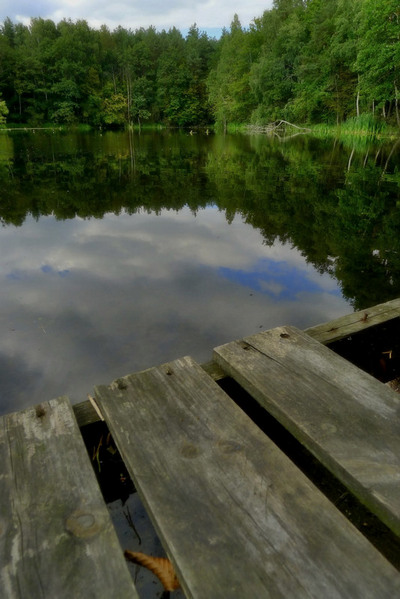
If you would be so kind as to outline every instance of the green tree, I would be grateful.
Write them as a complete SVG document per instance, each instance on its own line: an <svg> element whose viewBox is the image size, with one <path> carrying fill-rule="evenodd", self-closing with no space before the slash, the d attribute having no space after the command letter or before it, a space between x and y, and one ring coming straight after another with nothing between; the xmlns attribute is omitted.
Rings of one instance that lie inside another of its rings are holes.
<svg viewBox="0 0 400 599"><path fill-rule="evenodd" d="M357 54L358 32L358 26L361 4L358 0L338 0L336 12L334 19L334 30L330 45L330 52L332 63L332 73L329 81L332 94L331 108L336 112L336 121L340 122L354 115L359 117L359 102L358 75L355 66Z"/></svg>
<svg viewBox="0 0 400 599"><path fill-rule="evenodd" d="M185 119L188 125L205 124L211 122L211 112L208 100L208 94L206 82L210 67L211 62L216 46L216 42L209 39L205 33L200 33L195 23L189 30L186 38L185 47L186 62L190 75L186 92Z"/></svg>
<svg viewBox="0 0 400 599"><path fill-rule="evenodd" d="M362 0L361 9L358 42L358 51L356 64L360 77L360 93L364 108L371 112L380 109L384 118L388 118L394 113L400 127L400 118L398 105L400 84L400 7L397 0Z"/></svg>
<svg viewBox="0 0 400 599"><path fill-rule="evenodd" d="M151 115L150 111L148 110L149 102L149 98L151 94L151 84L146 77L136 78L134 83L132 97L132 106L131 108L132 118L137 120L140 129L143 120L148 120Z"/></svg>
<svg viewBox="0 0 400 599"><path fill-rule="evenodd" d="M15 99L14 79L15 63L15 42L14 27L10 19L6 19L0 29L0 91L11 108Z"/></svg>
<svg viewBox="0 0 400 599"><path fill-rule="evenodd" d="M294 118L303 121L329 121L332 115L335 96L333 92L335 84L334 68L330 51L332 38L335 31L335 18L337 6L337 0L311 0L304 14L304 25L307 31L307 41L302 48L297 71L298 79L291 104L291 109Z"/></svg>
<svg viewBox="0 0 400 599"><path fill-rule="evenodd" d="M23 120L23 115L26 105L25 100L32 96L35 88L34 79L37 65L33 56L27 51L27 47L29 38L29 29L25 26L21 24L17 24L14 29L15 34L14 39L14 58L13 81L14 92L17 96L17 106L14 106L13 117L21 121Z"/></svg>
<svg viewBox="0 0 400 599"><path fill-rule="evenodd" d="M4 128L4 127L6 123L6 118L9 111L5 102L5 101L0 99L0 128ZM1 95L0 97L1 99Z"/></svg>
<svg viewBox="0 0 400 599"><path fill-rule="evenodd" d="M182 126L186 124L185 110L186 104L186 92L189 86L190 76L185 57L185 41L181 34L175 27L166 32L162 32L161 37L162 49L157 67L157 104L160 111L160 115L161 119L171 124Z"/></svg>
<svg viewBox="0 0 400 599"><path fill-rule="evenodd" d="M124 125L127 121L127 104L125 95L121 93L113 93L110 89L110 95L102 99L101 112L102 122L107 125Z"/></svg>
<svg viewBox="0 0 400 599"><path fill-rule="evenodd" d="M257 101L257 109L253 112L252 119L257 123L261 123L279 118L288 118L290 112L289 107L294 98L295 88L298 82L298 75L299 61L303 46L307 38L307 32L304 22L304 2L297 0L275 0L273 10L265 11L261 19L256 19L255 24L262 37L263 41L259 59L252 67L250 78L250 84Z"/></svg>
<svg viewBox="0 0 400 599"><path fill-rule="evenodd" d="M209 98L216 121L226 130L227 122L245 122L255 105L255 99L250 86L250 72L253 62L257 60L260 50L261 40L256 28L251 28L248 32L243 29L236 13L229 32L225 32L219 43L219 59L217 65L211 70L208 81Z"/></svg>
<svg viewBox="0 0 400 599"><path fill-rule="evenodd" d="M98 35L88 25L86 21L80 20L74 24L71 20L63 20L58 24L57 29L59 34L53 45L52 52L54 64L54 82L52 88L54 105L53 116L54 120L66 119L66 123L76 119L87 120L90 115L91 98L99 99L93 103L95 108L100 102L100 96L101 92L99 70L99 50Z"/></svg>
<svg viewBox="0 0 400 599"><path fill-rule="evenodd" d="M27 110L29 121L36 123L48 120L49 116L49 109L51 105L51 89L54 83L54 62L52 54L52 48L58 36L57 28L53 21L39 18L31 19L29 30L29 35L26 40L26 54L32 57L33 66L31 72L31 77L33 81L33 92L30 98Z"/></svg>
<svg viewBox="0 0 400 599"><path fill-rule="evenodd" d="M51 91L58 98L54 103L54 109L51 116L54 121L58 123L65 123L72 124L76 119L76 114L79 106L78 101L80 97L80 91L78 86L72 79L63 79L53 85Z"/></svg>

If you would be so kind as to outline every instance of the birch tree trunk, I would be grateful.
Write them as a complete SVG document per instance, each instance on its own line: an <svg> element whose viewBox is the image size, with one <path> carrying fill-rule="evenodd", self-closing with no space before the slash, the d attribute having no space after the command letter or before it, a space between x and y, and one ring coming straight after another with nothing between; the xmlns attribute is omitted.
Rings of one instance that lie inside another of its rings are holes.
<svg viewBox="0 0 400 599"><path fill-rule="evenodd" d="M400 119L398 103L398 89L396 83L394 83L395 95L395 102L396 118L398 127L400 127Z"/></svg>

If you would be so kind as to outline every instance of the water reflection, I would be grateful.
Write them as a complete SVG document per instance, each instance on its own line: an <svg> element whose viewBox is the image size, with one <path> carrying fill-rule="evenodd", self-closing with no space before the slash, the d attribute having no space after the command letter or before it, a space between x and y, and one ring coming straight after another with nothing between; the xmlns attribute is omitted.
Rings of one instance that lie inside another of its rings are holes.
<svg viewBox="0 0 400 599"><path fill-rule="evenodd" d="M398 292L396 205L397 182L393 168L386 171L392 179L378 185L374 168L366 180L359 171L346 171L348 157L328 146L318 145L319 160L315 160L315 141L301 141L302 146L280 146L262 138L254 149L255 138L204 138L179 135L147 135L131 139L120 133L103 135L27 136L0 137L0 216L4 225L0 232L0 328L0 411L9 411L66 393L75 401L84 399L94 384L107 383L115 378L189 353L200 362L210 359L213 346L280 324L292 324L303 328L349 312L350 302L384 300L385 289ZM353 291L344 298L341 288ZM133 162L129 142L136 152ZM369 285L374 276L379 287Z"/></svg>

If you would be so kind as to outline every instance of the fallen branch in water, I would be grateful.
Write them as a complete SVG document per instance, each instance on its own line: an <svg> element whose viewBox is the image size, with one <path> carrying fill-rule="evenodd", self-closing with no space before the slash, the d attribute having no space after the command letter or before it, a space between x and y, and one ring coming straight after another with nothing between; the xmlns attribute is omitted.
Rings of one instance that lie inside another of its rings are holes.
<svg viewBox="0 0 400 599"><path fill-rule="evenodd" d="M278 130L286 130L286 128L291 127L295 129L299 130L299 132L305 133L311 132L311 129L294 124L282 119L266 125L259 126L257 125L250 125L247 127L249 131L276 135Z"/></svg>

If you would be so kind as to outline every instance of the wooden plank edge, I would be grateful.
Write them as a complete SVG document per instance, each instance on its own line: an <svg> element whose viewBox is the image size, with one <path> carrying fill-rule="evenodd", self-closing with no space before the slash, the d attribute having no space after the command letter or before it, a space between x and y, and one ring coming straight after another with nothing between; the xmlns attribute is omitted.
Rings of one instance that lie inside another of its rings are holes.
<svg viewBox="0 0 400 599"><path fill-rule="evenodd" d="M200 365L203 370L215 381L221 380L227 376L223 369L214 361L212 360L208 362Z"/></svg>
<svg viewBox="0 0 400 599"><path fill-rule="evenodd" d="M79 427L81 428L85 426L96 422L100 422L101 418L92 402L89 399L73 405L74 415ZM221 380L227 376L225 372L221 369L217 363L212 360L201 365L201 368L215 381Z"/></svg>
<svg viewBox="0 0 400 599"><path fill-rule="evenodd" d="M80 428L89 424L92 424L96 422L100 422L100 418L93 406L89 400L85 400L85 401L75 404L72 406L77 423Z"/></svg>
<svg viewBox="0 0 400 599"><path fill-rule="evenodd" d="M400 316L400 299L396 299L375 306L340 317L331 321L310 327L304 330L304 332L323 344L327 345L351 335L362 331L373 326L384 323Z"/></svg>

